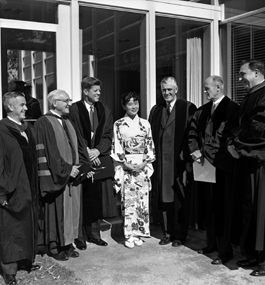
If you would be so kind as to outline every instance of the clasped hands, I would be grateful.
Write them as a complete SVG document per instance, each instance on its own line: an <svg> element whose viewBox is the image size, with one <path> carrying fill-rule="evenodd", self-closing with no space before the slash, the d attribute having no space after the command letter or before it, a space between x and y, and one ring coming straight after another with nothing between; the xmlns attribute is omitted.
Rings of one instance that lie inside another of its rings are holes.
<svg viewBox="0 0 265 285"><path fill-rule="evenodd" d="M125 169L126 169L133 172L134 173L138 173L146 166L147 162L145 162L147 161L143 162L140 164L133 164L126 162L123 163Z"/></svg>
<svg viewBox="0 0 265 285"><path fill-rule="evenodd" d="M1 197L0 195L0 206L1 206L3 207L8 206L7 198L6 195L2 195Z"/></svg>
<svg viewBox="0 0 265 285"><path fill-rule="evenodd" d="M204 164L204 158L200 150L196 150L195 152L191 153L191 155L192 159L203 166Z"/></svg>

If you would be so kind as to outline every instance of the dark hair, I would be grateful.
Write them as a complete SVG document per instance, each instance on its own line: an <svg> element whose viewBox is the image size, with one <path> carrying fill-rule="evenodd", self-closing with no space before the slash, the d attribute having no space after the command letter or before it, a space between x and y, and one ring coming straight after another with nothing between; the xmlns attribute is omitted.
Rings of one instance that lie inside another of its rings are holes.
<svg viewBox="0 0 265 285"><path fill-rule="evenodd" d="M137 101L140 102L140 97L138 93L134 92L126 92L128 93L124 93L121 97L121 102L122 106L125 106L133 97L133 101Z"/></svg>
<svg viewBox="0 0 265 285"><path fill-rule="evenodd" d="M96 85L101 86L102 84L102 83L99 79L92 77L86 77L84 78L83 79L81 85L82 90L87 89L88 89L88 90L92 88L92 86Z"/></svg>
<svg viewBox="0 0 265 285"><path fill-rule="evenodd" d="M259 60L251 59L249 60L244 60L241 64L241 66L245 64L248 64L250 70L255 71L257 69L259 70L261 74L265 75L265 71L264 62Z"/></svg>

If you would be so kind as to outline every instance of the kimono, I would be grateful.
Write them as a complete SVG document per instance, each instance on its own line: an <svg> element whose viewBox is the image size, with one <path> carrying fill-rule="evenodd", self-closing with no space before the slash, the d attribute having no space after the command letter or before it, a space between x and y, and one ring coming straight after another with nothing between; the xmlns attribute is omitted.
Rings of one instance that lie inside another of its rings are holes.
<svg viewBox="0 0 265 285"><path fill-rule="evenodd" d="M126 113L125 117L120 119L114 123L114 132L111 155L114 161L115 169L114 186L117 192L121 191L122 212L124 219L124 232L125 238L129 238L131 236L141 236L146 237L150 236L149 221L149 192L151 189L151 183L150 178L153 173L153 168L152 163L155 159L154 144L152 139L151 128L149 122L141 118L137 114L133 120ZM146 160L148 162L141 172L137 173L124 169L122 164L125 162L133 164L139 164Z"/></svg>

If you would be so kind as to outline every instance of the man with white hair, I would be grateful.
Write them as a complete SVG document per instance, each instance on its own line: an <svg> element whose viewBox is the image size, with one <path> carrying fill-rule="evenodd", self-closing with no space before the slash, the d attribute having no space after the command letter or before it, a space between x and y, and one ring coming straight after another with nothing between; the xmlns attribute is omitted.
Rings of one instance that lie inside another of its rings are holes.
<svg viewBox="0 0 265 285"><path fill-rule="evenodd" d="M191 128L189 132L189 146L193 160L202 165L203 165L206 158L216 169L216 183L202 182L196 182L194 189L197 199L195 208L199 210L199 218L195 221L199 224L204 222L206 224L207 238L207 246L199 250L198 253L203 254L207 254L218 250L218 255L210 264L217 265L222 264L227 262L233 258L233 250L231 245L230 236L232 211L233 174L235 161L226 150L226 142L231 130L238 125L239 106L228 97L224 95L224 84L223 80L220 76L214 75L207 78L204 83L204 91L209 102L203 105L196 111L191 123Z"/></svg>
<svg viewBox="0 0 265 285"><path fill-rule="evenodd" d="M78 238L79 231L80 211L80 186L73 186L70 179L74 179L79 174L79 159L77 147L77 139L75 131L70 121L65 117L69 112L69 107L72 101L67 93L62 90L54 90L48 94L49 111L36 122L34 126L36 135L38 158L39 174L41 198L44 214L44 228L39 240L39 244L48 247L49 253L52 257L63 262L71 257L79 257L78 252L74 250L73 243L75 238Z"/></svg>
<svg viewBox="0 0 265 285"><path fill-rule="evenodd" d="M191 175L191 171L187 174L189 159L189 155L186 157L185 147L187 146L186 137L190 119L196 110L196 106L190 102L177 98L178 88L175 78L170 76L161 80L161 90L163 98L163 102L154 106L151 111L149 119L151 124L152 133L155 146L156 156L156 160L154 164L155 173L152 177L152 203L154 207L158 207L163 212L164 236L158 244L165 245L172 243L172 246L177 247L185 243L188 232L189 224L189 210L191 187L192 178L187 180L186 177Z"/></svg>

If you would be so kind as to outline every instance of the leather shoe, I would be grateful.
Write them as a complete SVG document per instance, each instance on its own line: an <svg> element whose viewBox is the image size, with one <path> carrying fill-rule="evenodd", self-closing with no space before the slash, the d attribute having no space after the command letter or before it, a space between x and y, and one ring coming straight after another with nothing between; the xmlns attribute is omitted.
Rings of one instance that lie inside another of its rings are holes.
<svg viewBox="0 0 265 285"><path fill-rule="evenodd" d="M40 269L41 266L37 264L33 264L29 265L21 265L19 266L19 270L25 270L29 272L35 271Z"/></svg>
<svg viewBox="0 0 265 285"><path fill-rule="evenodd" d="M4 277L5 284L11 285L15 285L17 284L16 275L3 274L3 279Z"/></svg>
<svg viewBox="0 0 265 285"><path fill-rule="evenodd" d="M99 246L106 246L109 244L100 238L98 239L90 238L89 237L88 242L93 243Z"/></svg>
<svg viewBox="0 0 265 285"><path fill-rule="evenodd" d="M55 254L51 254L50 256L59 261L65 261L69 260L69 258L66 252L65 251L61 251L60 253Z"/></svg>
<svg viewBox="0 0 265 285"><path fill-rule="evenodd" d="M159 245L166 245L170 243L171 243L170 238L171 237L165 237L167 236L163 237L159 242Z"/></svg>
<svg viewBox="0 0 265 285"><path fill-rule="evenodd" d="M217 249L217 247L213 245L209 245L197 251L199 254L207 254L215 252Z"/></svg>
<svg viewBox="0 0 265 285"><path fill-rule="evenodd" d="M258 266L258 268L250 273L251 276L255 276L259 277L261 276L265 276L265 265L261 265L263 266Z"/></svg>
<svg viewBox="0 0 265 285"><path fill-rule="evenodd" d="M75 245L77 249L82 250L86 250L87 248L86 242L78 240L75 240Z"/></svg>
<svg viewBox="0 0 265 285"><path fill-rule="evenodd" d="M233 257L233 255L232 255L228 257L227 257L224 259L222 259L218 257L211 262L211 264L215 265L219 265L224 264L231 260Z"/></svg>
<svg viewBox="0 0 265 285"><path fill-rule="evenodd" d="M173 248L174 247L178 247L182 245L181 241L177 240L173 240L172 243Z"/></svg>
<svg viewBox="0 0 265 285"><path fill-rule="evenodd" d="M236 262L237 266L244 268L250 268L248 267L258 266L258 263L256 259L248 259L244 260L241 260Z"/></svg>
<svg viewBox="0 0 265 285"><path fill-rule="evenodd" d="M68 257L72 258L76 258L79 257L79 253L76 251L75 250L75 249L71 244L70 248L65 251Z"/></svg>

